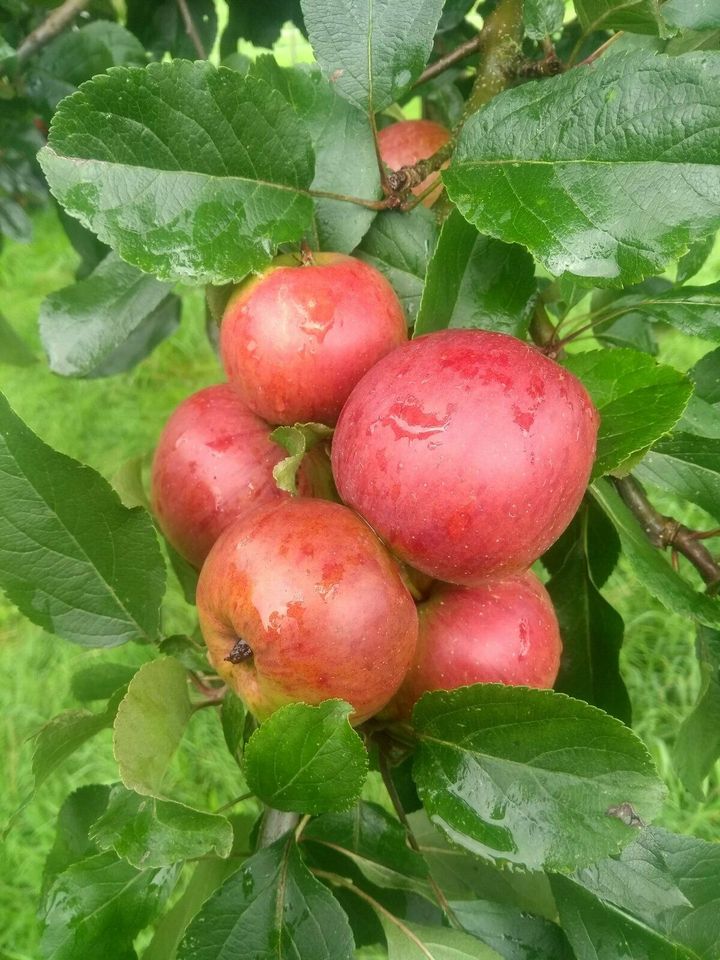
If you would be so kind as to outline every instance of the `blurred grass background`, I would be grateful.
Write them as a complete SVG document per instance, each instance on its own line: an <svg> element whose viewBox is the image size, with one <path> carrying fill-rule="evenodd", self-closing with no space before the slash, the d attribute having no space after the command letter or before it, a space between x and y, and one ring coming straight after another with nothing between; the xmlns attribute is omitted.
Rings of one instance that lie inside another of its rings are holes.
<svg viewBox="0 0 720 960"><path fill-rule="evenodd" d="M65 238L52 207L34 216L34 240L28 247L7 242L0 256L0 308L17 332L33 346L39 361L27 369L0 365L0 387L16 411L48 444L100 470L109 480L126 460L150 451L169 412L189 393L222 377L205 335L203 297L199 290L186 290L181 329L133 372L106 380L76 381L53 376L43 361L37 333L38 308L45 295L73 281L77 258ZM699 804L686 794L673 772L670 755L678 726L695 701L699 684L692 624L667 612L621 563L604 592L626 620L626 637L621 663L634 708L635 728L648 746L670 791L660 822L669 829L711 839L720 838L720 764L709 781L707 801ZM31 783L31 734L59 711L81 707L70 695L70 677L93 658L137 665L150 656L146 649L132 645L110 651L85 651L35 628L0 598L0 754L5 772L0 800L0 829L28 794ZM108 730L80 749L43 787L21 814L0 849L0 960L36 960L39 934L35 912L44 859L53 841L56 813L67 793L83 784L117 779ZM172 771L175 798L212 810L245 791L241 776L225 749L215 710L196 712ZM661 335L661 360L687 370L709 346L667 331ZM192 628L191 615L172 580L163 618L166 634ZM699 514L664 496L657 500L662 510L697 524ZM287 50L277 49L281 63L307 59L307 50L293 48L298 38L289 35ZM709 283L720 275L719 247L696 281Z"/></svg>

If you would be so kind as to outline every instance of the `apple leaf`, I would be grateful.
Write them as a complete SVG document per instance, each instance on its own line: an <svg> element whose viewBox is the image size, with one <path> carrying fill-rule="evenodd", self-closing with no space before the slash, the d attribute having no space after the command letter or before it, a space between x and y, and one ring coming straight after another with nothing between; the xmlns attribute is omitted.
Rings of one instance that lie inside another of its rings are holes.
<svg viewBox="0 0 720 960"><path fill-rule="evenodd" d="M668 609L710 627L720 628L720 601L695 589L691 584L672 568L667 558L652 545L638 521L608 481L597 481L591 488L592 494L613 523L620 537L624 556L641 584Z"/></svg>
<svg viewBox="0 0 720 960"><path fill-rule="evenodd" d="M311 188L373 200L382 196L379 173L372 133L366 116L336 92L336 88L325 79L317 69L311 71L308 67L280 68L271 56L261 56L250 69L250 76L260 76L282 93L305 124L310 134L315 155L315 174ZM315 201L315 238L318 249L349 253L360 242L376 215L376 211L356 204L319 197Z"/></svg>
<svg viewBox="0 0 720 960"><path fill-rule="evenodd" d="M116 646L134 638L154 639L158 630L159 607L165 586L165 569L152 523L145 511L125 509L108 483L98 473L45 445L14 413L0 393L0 584L9 598L27 618L47 630L88 648Z"/></svg>
<svg viewBox="0 0 720 960"><path fill-rule="evenodd" d="M671 437L661 439L634 470L638 478L700 506L720 522L720 439L675 432Z"/></svg>
<svg viewBox="0 0 720 960"><path fill-rule="evenodd" d="M415 321L424 287L425 278L429 262L437 241L437 228L434 215L423 206L418 206L408 213L400 216L394 212L383 212L378 215L354 255L375 267L388 279L402 303L410 324Z"/></svg>
<svg viewBox="0 0 720 960"><path fill-rule="evenodd" d="M197 284L235 281L268 264L278 244L300 239L312 221L313 205L307 191L313 176L313 155L306 127L283 98L266 83L208 63L177 60L138 68L116 67L89 82L62 103L52 122L48 142L38 156L54 195L68 212L115 249L124 260L163 280L187 280Z"/></svg>
<svg viewBox="0 0 720 960"><path fill-rule="evenodd" d="M192 707L188 694L187 670L173 657L164 656L144 664L131 680L126 694L119 706L114 724L114 751L122 781L127 787L143 795L160 796L161 783L168 764L179 744L192 713Z"/></svg>
<svg viewBox="0 0 720 960"><path fill-rule="evenodd" d="M220 711L221 724L226 745L232 757L240 764L244 751L245 731L247 716L247 710L242 700L228 689L223 699Z"/></svg>
<svg viewBox="0 0 720 960"><path fill-rule="evenodd" d="M664 18L664 7L661 14L658 0L575 0L575 8L582 27L586 32L611 29L643 34L659 34L664 37L668 33Z"/></svg>
<svg viewBox="0 0 720 960"><path fill-rule="evenodd" d="M520 246L507 244L482 235L457 212L453 211L445 222L427 271L427 276L415 326L415 336L447 328L477 328L501 332L523 338L526 334L536 295L535 269L532 257Z"/></svg>
<svg viewBox="0 0 720 960"><path fill-rule="evenodd" d="M659 438L668 433L681 417L692 393L692 385L686 377L673 368L656 362L652 357L634 350L618 349L592 351L567 357L562 363L583 382L600 414L601 419L593 477L609 473L626 474Z"/></svg>
<svg viewBox="0 0 720 960"><path fill-rule="evenodd" d="M173 0L126 0L127 26L156 59L161 59L166 52L175 57L197 59L198 52L189 33L179 5ZM204 49L209 53L212 49L215 40L218 24L217 11L213 0L185 0L188 11ZM231 10L237 5L232 3Z"/></svg>
<svg viewBox="0 0 720 960"><path fill-rule="evenodd" d="M426 812L454 843L493 862L514 864L532 870L565 870L592 862L618 849L632 838L632 830L612 813L620 805L631 804L642 818L651 818L658 810L665 791L646 749L637 736L620 722L588 704L553 692L488 684L425 694L414 708L413 723L420 742L413 773Z"/></svg>
<svg viewBox="0 0 720 960"><path fill-rule="evenodd" d="M159 340L173 332L179 320L180 300L171 294L171 287L121 260L112 251L87 278L50 294L41 304L39 322L41 339L48 356L50 368L57 374L76 377L102 375L110 366L110 372L119 372L139 362ZM117 362L129 349L130 363L117 366Z"/></svg>
<svg viewBox="0 0 720 960"><path fill-rule="evenodd" d="M663 19L669 24L678 28L701 31L720 28L720 8L715 0L668 0L662 6L661 10Z"/></svg>
<svg viewBox="0 0 720 960"><path fill-rule="evenodd" d="M28 214L20 204L9 197L0 195L0 241L3 234L18 243L29 243L32 237L32 222Z"/></svg>
<svg viewBox="0 0 720 960"><path fill-rule="evenodd" d="M394 0L301 0L305 24L316 57L323 71L342 96L366 113L375 114L399 99L421 73L431 53L433 40L442 11L444 0L405 0L400 10Z"/></svg>
<svg viewBox="0 0 720 960"><path fill-rule="evenodd" d="M388 955L388 960L501 960L501 955L470 935L460 931L439 926L428 926L397 919L386 910L378 911L378 916L386 936Z"/></svg>
<svg viewBox="0 0 720 960"><path fill-rule="evenodd" d="M291 833L261 850L245 862L204 905L189 927L177 953L177 960L214 960L221 957L231 957L235 960L255 960L260 957L291 957L295 960L352 960L354 953L353 937L347 918L335 898L306 868Z"/></svg>
<svg viewBox="0 0 720 960"><path fill-rule="evenodd" d="M696 646L701 672L701 685L697 700L691 712L684 719L677 733L673 751L674 765L685 787L697 798L701 800L705 798L703 783L720 756L720 632L699 626Z"/></svg>
<svg viewBox="0 0 720 960"><path fill-rule="evenodd" d="M688 373L694 383L696 395L711 404L720 404L720 348L716 348L702 357Z"/></svg>
<svg viewBox="0 0 720 960"><path fill-rule="evenodd" d="M641 52L629 52L601 58L591 65L501 93L465 123L452 164L443 174L449 195L464 216L482 232L510 243L523 243L553 276L567 273L593 285L621 286L658 272L720 224L720 150L711 130L720 123L720 58L708 52L672 58Z"/></svg>
<svg viewBox="0 0 720 960"><path fill-rule="evenodd" d="M81 787L66 797L58 813L56 833L54 843L46 859L43 871L43 893L55 878L74 863L85 859L98 853L97 845L89 838L90 827L105 812L110 792L110 786L93 784Z"/></svg>
<svg viewBox="0 0 720 960"><path fill-rule="evenodd" d="M720 282L706 286L673 288L653 294L639 293L630 293L612 301L607 308L613 315L623 315L638 316L666 323L687 334L709 340L720 341Z"/></svg>
<svg viewBox="0 0 720 960"><path fill-rule="evenodd" d="M564 0L525 0L524 11L525 34L533 40L542 40L562 28L565 11L565 5Z"/></svg>
<svg viewBox="0 0 720 960"><path fill-rule="evenodd" d="M37 358L25 341L16 332L4 316L0 312L0 364L15 366L29 366L35 363Z"/></svg>
<svg viewBox="0 0 720 960"><path fill-rule="evenodd" d="M428 881L428 869L423 857L408 846L406 831L397 820L378 805L362 801L345 813L328 813L311 821L304 830L303 841L312 840L344 854L354 862L370 882L377 886L423 892L433 898Z"/></svg>
<svg viewBox="0 0 720 960"><path fill-rule="evenodd" d="M694 243L683 257L678 262L676 277L676 284L681 285L685 283L694 276L704 266L714 247L716 238L716 234L710 234L709 236Z"/></svg>
<svg viewBox="0 0 720 960"><path fill-rule="evenodd" d="M279 489L297 496L297 473L307 452L320 443L330 438L333 433L333 428L319 423L310 422L278 427L270 433L270 439L284 448L288 452L289 456L278 462L273 469L273 477Z"/></svg>
<svg viewBox="0 0 720 960"><path fill-rule="evenodd" d="M88 702L109 699L118 689L127 685L137 671L137 667L116 663L95 663L82 668L74 673L71 680L71 692L74 698L81 702Z"/></svg>
<svg viewBox="0 0 720 960"><path fill-rule="evenodd" d="M558 925L544 918L528 914L511 905L479 899L450 902L453 912L466 931L497 951L506 960L576 960L562 930Z"/></svg>
<svg viewBox="0 0 720 960"><path fill-rule="evenodd" d="M106 810L91 828L90 835L101 850L111 849L138 868L170 866L184 860L214 854L222 858L229 857L233 842L233 831L230 822L224 817L196 810L176 802L141 796L117 784L112 790Z"/></svg>
<svg viewBox="0 0 720 960"><path fill-rule="evenodd" d="M358 800L367 775L368 759L363 742L347 721L352 708L340 700L328 700L318 706L297 703L286 705L278 710L255 731L245 748L246 779L251 790L268 805L281 810L314 813L345 810Z"/></svg>
<svg viewBox="0 0 720 960"><path fill-rule="evenodd" d="M174 888L178 875L177 867L140 871L110 851L76 862L56 878L46 895L44 903L44 929L40 948L42 956L58 960L75 960L96 955L100 944L104 960L129 960L133 955L132 944L138 933L152 921Z"/></svg>

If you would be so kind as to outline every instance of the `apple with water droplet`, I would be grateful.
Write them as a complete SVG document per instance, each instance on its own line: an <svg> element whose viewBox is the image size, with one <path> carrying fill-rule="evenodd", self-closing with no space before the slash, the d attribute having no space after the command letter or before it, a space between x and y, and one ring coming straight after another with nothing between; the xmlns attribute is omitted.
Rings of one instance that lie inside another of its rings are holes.
<svg viewBox="0 0 720 960"><path fill-rule="evenodd" d="M227 383L205 388L189 396L176 408L163 429L154 455L151 483L152 508L161 529L174 548L193 565L199 567L224 528L259 505L284 499L290 496L278 489L272 474L274 466L288 454L270 439L271 428L246 407L237 388ZM325 492L329 484L322 479L329 471L327 457L320 448L315 448L302 464L298 476L299 491L305 494Z"/></svg>
<svg viewBox="0 0 720 960"><path fill-rule="evenodd" d="M427 574L447 582L475 585L489 577L524 570L558 538L573 517L586 488L594 459L599 416L581 382L530 344L504 334L475 330L448 330L423 336L399 347L373 367L352 392L339 419L332 446L333 472L341 500L359 512L403 561Z"/></svg>
<svg viewBox="0 0 720 960"><path fill-rule="evenodd" d="M398 693L386 710L387 717L408 718L416 701L427 691L448 690L476 683L498 683L551 689L558 674L562 646L558 623L550 597L538 578L530 571L508 578L490 581L480 586L470 588L436 582L429 596L418 608L420 625L418 643L413 663Z"/></svg>
<svg viewBox="0 0 720 960"><path fill-rule="evenodd" d="M342 698L354 707L352 723L359 723L383 708L398 689L413 658L419 624L415 605L401 578L397 565L365 522L345 506L327 501L300 498L264 506L228 528L213 547L202 569L197 590L197 609L210 660L220 675L260 720L284 704L300 700L314 705L330 698Z"/></svg>
<svg viewBox="0 0 720 960"><path fill-rule="evenodd" d="M402 121L390 124L378 131L378 143L381 159L393 172L405 166L412 166L420 160L429 158L448 142L451 135L449 130L440 124L427 120L420 119ZM433 172L419 184L412 188L412 193L418 196L430 187L439 177L439 172ZM424 198L422 202L426 206L431 206L440 194L442 186L438 185L437 189Z"/></svg>
<svg viewBox="0 0 720 960"><path fill-rule="evenodd" d="M344 403L355 384L382 356L407 339L407 325L402 306L389 283L379 271L362 261L337 253L314 253L305 263L290 255L280 256L259 276L244 282L230 299L223 316L220 335L221 357L229 380L236 384L249 408L270 423L291 425L300 422L319 422L333 426Z"/></svg>

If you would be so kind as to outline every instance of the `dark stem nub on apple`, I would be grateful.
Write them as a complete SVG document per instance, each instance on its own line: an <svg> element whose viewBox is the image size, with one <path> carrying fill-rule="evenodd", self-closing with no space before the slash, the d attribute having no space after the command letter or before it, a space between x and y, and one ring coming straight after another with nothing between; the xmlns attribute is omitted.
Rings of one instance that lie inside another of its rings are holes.
<svg viewBox="0 0 720 960"><path fill-rule="evenodd" d="M253 651L249 644L243 639L238 637L229 653L225 658L225 660L235 665L240 664L245 662L253 657Z"/></svg>

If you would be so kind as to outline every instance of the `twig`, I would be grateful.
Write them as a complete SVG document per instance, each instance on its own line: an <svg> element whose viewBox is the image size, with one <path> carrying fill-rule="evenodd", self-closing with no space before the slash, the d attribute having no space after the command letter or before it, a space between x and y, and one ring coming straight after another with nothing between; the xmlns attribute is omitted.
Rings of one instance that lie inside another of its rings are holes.
<svg viewBox="0 0 720 960"><path fill-rule="evenodd" d="M618 39L625 33L622 31L618 31L594 51L590 55L580 62L577 66L584 66L592 64L596 60Z"/></svg>
<svg viewBox="0 0 720 960"><path fill-rule="evenodd" d="M413 89L434 78L452 66L481 50L484 42L482 30L474 37L466 41L433 63L424 70L413 85Z"/></svg>
<svg viewBox="0 0 720 960"><path fill-rule="evenodd" d="M251 792L246 792L217 808L214 812L216 814L220 814L230 809L240 803L251 798L255 795Z"/></svg>
<svg viewBox="0 0 720 960"><path fill-rule="evenodd" d="M190 11L187 4L186 0L176 0L179 9L184 22L187 34L190 38L200 59L207 60L207 54L197 30Z"/></svg>
<svg viewBox="0 0 720 960"><path fill-rule="evenodd" d="M89 5L90 0L66 0L60 6L51 11L44 21L25 38L17 49L16 56L18 62L24 61L65 29L76 16Z"/></svg>
<svg viewBox="0 0 720 960"><path fill-rule="evenodd" d="M689 528L673 518L661 515L650 502L641 484L632 476L615 480L615 485L623 500L640 522L646 535L652 544L661 549L670 548L685 557L696 568L707 585L709 592L714 593L720 583L720 565L701 542L702 534Z"/></svg>

